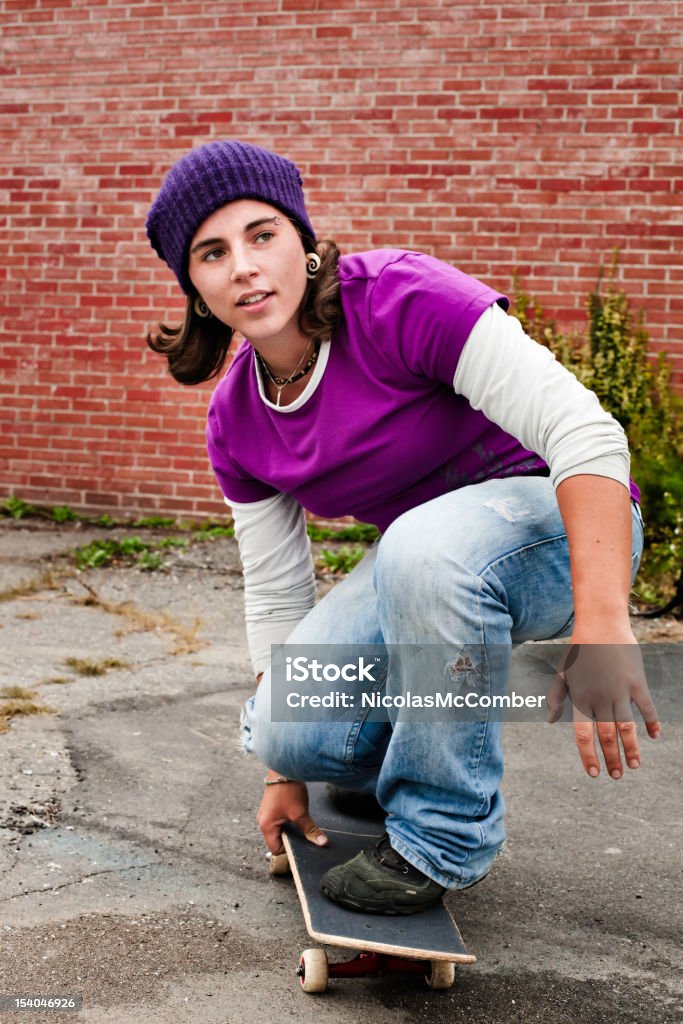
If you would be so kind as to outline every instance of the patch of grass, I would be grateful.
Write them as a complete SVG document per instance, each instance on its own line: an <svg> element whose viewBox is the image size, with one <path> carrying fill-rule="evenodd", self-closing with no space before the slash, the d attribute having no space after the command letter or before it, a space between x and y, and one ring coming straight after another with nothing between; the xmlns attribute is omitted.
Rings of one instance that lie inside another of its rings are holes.
<svg viewBox="0 0 683 1024"><path fill-rule="evenodd" d="M209 521L192 527L193 539L199 541L211 540L223 537L234 537L234 527L231 523L227 524L223 523L217 523L213 521Z"/></svg>
<svg viewBox="0 0 683 1024"><path fill-rule="evenodd" d="M162 563L161 556L153 551L157 545L153 542L146 542L137 537L126 537L121 540L109 539L97 539L75 550L74 556L78 569L87 569L100 568L122 564L130 565L135 563L141 568L148 570L161 568Z"/></svg>
<svg viewBox="0 0 683 1024"><path fill-rule="evenodd" d="M204 645L198 634L201 627L201 621L198 617L190 627L180 623L164 612L149 612L138 608L131 602L110 602L103 598L85 580L79 579L79 583L87 590L88 596L77 600L79 604L98 607L107 613L119 616L126 620L127 628L118 632L118 636L131 632L160 630L169 634L175 639L175 645L170 652L175 655L191 653L199 649Z"/></svg>
<svg viewBox="0 0 683 1024"><path fill-rule="evenodd" d="M36 508L17 497L11 496L0 505L0 512L2 515L11 516L12 518L19 519L36 513Z"/></svg>
<svg viewBox="0 0 683 1024"><path fill-rule="evenodd" d="M128 664L115 658L107 658L96 661L92 661L87 659L74 657L70 657L65 660L65 664L76 674L89 677L101 676L105 674L109 671L116 668L129 668Z"/></svg>
<svg viewBox="0 0 683 1024"><path fill-rule="evenodd" d="M178 520L171 516L155 515L130 518L114 519L108 512L95 517L79 513L65 505L53 506L33 505L16 496L11 496L0 504L0 515L11 516L18 519L33 516L50 519L56 522L76 521L93 526L107 528L119 527L123 528L184 531L206 537L217 536L234 536L231 521L210 519L199 522L192 520Z"/></svg>
<svg viewBox="0 0 683 1024"><path fill-rule="evenodd" d="M22 716L42 714L55 714L56 710L47 706L35 703L37 694L33 691L16 686L6 688L0 691L0 734L9 731L11 718Z"/></svg>
<svg viewBox="0 0 683 1024"><path fill-rule="evenodd" d="M154 516L142 517L133 521L130 525L134 528L145 528L162 529L176 526L176 520L172 517Z"/></svg>
<svg viewBox="0 0 683 1024"><path fill-rule="evenodd" d="M364 548L359 546L352 548L344 546L335 552L325 548L321 551L319 560L327 570L340 575L349 573L360 561L366 553Z"/></svg>
<svg viewBox="0 0 683 1024"><path fill-rule="evenodd" d="M109 538L99 538L74 550L74 558L80 570L133 565L143 570L154 571L163 568L163 560L161 552L168 549L186 547L195 542L211 541L218 537L234 537L234 530L232 526L214 525L196 531L191 537L171 536L155 540L144 540L137 536L125 537L120 540Z"/></svg>
<svg viewBox="0 0 683 1024"><path fill-rule="evenodd" d="M37 516L50 519L57 523L78 520L77 514L67 506L34 506L15 496L10 496L0 507L0 514L9 515L16 519L27 517Z"/></svg>
<svg viewBox="0 0 683 1024"><path fill-rule="evenodd" d="M26 700L34 700L39 696L35 691L16 685L14 686L6 687L0 690L0 698L10 698Z"/></svg>
<svg viewBox="0 0 683 1024"><path fill-rule="evenodd" d="M342 542L351 541L372 543L380 536L378 529L370 524L359 523L340 528L319 527L312 524L307 524L307 532L310 539L314 541L333 540Z"/></svg>
<svg viewBox="0 0 683 1024"><path fill-rule="evenodd" d="M139 569L146 571L154 571L158 570L163 566L161 553L147 550L140 553L136 563Z"/></svg>
<svg viewBox="0 0 683 1024"><path fill-rule="evenodd" d="M61 677L52 677L41 681L41 685L62 685L69 684L73 682L73 678Z"/></svg>
<svg viewBox="0 0 683 1024"><path fill-rule="evenodd" d="M67 506L56 506L51 509L51 518L57 523L61 523L69 521L75 521L77 517L75 512Z"/></svg>
<svg viewBox="0 0 683 1024"><path fill-rule="evenodd" d="M0 504L0 515L11 516L18 519L25 517L36 516L49 519L58 523L74 521L102 528L125 528L159 530L175 530L192 534L194 539L202 541L222 537L234 537L234 528L231 521L209 519L199 522L191 520L181 521L171 516L155 515L132 518L114 519L108 512L95 517L79 513L67 506L35 506L14 495ZM339 539L357 539L351 537L345 538L340 535Z"/></svg>
<svg viewBox="0 0 683 1024"><path fill-rule="evenodd" d="M98 539L86 545L77 548L74 553L74 558L79 569L97 568L109 563L113 559L115 554L119 549L118 542L114 541Z"/></svg>
<svg viewBox="0 0 683 1024"><path fill-rule="evenodd" d="M88 521L93 525L106 528L111 528L117 526L116 522L109 514L105 513L96 518Z"/></svg>
<svg viewBox="0 0 683 1024"><path fill-rule="evenodd" d="M0 592L0 603L14 600L18 598L27 597L41 592L61 589L63 577L50 570L46 570L35 578L21 582Z"/></svg>
<svg viewBox="0 0 683 1024"><path fill-rule="evenodd" d="M175 638L175 644L170 653L175 655L191 653L201 648L204 644L197 635L202 622L197 618L190 627L178 622L166 613L145 611L138 608L130 602L115 604L104 602L101 606L110 613L118 615L126 619L128 626L126 630L117 634L140 631L149 632L160 630L168 633Z"/></svg>

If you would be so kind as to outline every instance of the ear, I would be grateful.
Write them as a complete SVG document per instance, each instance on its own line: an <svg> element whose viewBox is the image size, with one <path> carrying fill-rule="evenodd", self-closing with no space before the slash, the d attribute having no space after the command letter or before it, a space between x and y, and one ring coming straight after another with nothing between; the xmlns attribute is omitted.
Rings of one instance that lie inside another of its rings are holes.
<svg viewBox="0 0 683 1024"><path fill-rule="evenodd" d="M198 316L204 319L209 318L213 315L201 296L199 294L194 298L193 305L193 310Z"/></svg>

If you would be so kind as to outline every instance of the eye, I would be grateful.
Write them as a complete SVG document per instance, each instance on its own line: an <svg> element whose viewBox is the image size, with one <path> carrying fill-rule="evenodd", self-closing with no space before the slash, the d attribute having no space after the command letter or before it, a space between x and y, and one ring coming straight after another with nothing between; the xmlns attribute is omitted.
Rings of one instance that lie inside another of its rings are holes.
<svg viewBox="0 0 683 1024"><path fill-rule="evenodd" d="M268 242L275 237L275 233L271 231L264 231L255 236L254 241L257 243Z"/></svg>
<svg viewBox="0 0 683 1024"><path fill-rule="evenodd" d="M223 250L218 248L214 248L204 253L201 258L202 262L212 262L220 258L223 254Z"/></svg>

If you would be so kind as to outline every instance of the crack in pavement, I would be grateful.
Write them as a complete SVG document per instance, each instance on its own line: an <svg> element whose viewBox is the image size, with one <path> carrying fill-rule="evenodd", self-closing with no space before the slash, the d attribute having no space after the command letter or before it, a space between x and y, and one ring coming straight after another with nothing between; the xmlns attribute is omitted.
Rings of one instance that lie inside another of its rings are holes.
<svg viewBox="0 0 683 1024"><path fill-rule="evenodd" d="M166 841L162 838L156 838L119 826L108 826L101 823L86 824L81 820L67 814L60 820L64 822L73 822L77 824L64 827L78 828L78 834L85 834L97 840L119 840L133 844L142 851L152 845L155 851L177 859L180 863L189 858L193 864L198 864L214 869L219 865L223 874L239 880L242 876L226 865L223 854L204 854L193 848L191 852L177 839ZM258 837L255 836L252 852L259 860L262 852L256 844ZM154 862L166 866L170 866L165 858ZM188 815L188 820L182 827L184 831L190 822L191 815ZM261 855L265 858L266 852L264 847Z"/></svg>
<svg viewBox="0 0 683 1024"><path fill-rule="evenodd" d="M145 712L165 707L176 707L185 704L192 704L206 697L233 695L243 690L248 693L248 687L236 687L228 689L223 682L217 686L201 690L193 690L191 694L180 690L176 692L158 695L136 694L96 703L91 701L87 706L87 714L83 710L74 712L69 720L65 720L59 724L64 726L63 731L69 733L69 722L85 722L104 711L116 712L139 711Z"/></svg>
<svg viewBox="0 0 683 1024"><path fill-rule="evenodd" d="M15 853L11 864L7 867L0 870L0 878L8 874L16 867L19 862L19 855Z"/></svg>
<svg viewBox="0 0 683 1024"><path fill-rule="evenodd" d="M154 861L122 868L116 868L104 869L86 874L79 878L58 885L37 889L32 889L20 892L8 897L0 898L0 904L11 901L23 896L27 896L33 894L44 894L80 884L90 878L108 874L119 874L162 864L162 861Z"/></svg>

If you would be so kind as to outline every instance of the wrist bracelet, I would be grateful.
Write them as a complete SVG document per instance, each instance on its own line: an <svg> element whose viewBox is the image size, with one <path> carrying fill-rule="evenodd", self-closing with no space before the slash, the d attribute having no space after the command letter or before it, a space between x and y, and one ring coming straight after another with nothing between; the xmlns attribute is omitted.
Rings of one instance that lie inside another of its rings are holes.
<svg viewBox="0 0 683 1024"><path fill-rule="evenodd" d="M271 785L282 783L290 783L296 781L283 776L279 776L273 779L264 778L264 783L266 786Z"/></svg>

